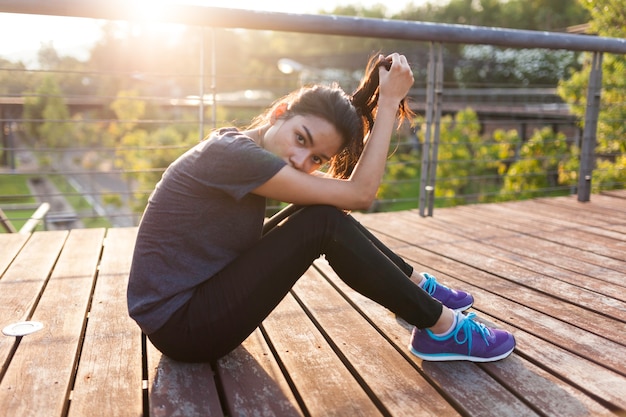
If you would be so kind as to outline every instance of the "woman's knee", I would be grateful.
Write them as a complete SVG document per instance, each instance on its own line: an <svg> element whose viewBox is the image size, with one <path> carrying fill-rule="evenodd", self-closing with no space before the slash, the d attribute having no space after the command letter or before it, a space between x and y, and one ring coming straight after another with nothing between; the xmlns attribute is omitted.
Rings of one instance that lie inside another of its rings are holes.
<svg viewBox="0 0 626 417"><path fill-rule="evenodd" d="M329 239L336 240L337 236L345 233L347 227L350 227L349 215L333 206L325 205L314 205L305 207L290 216L281 227L276 229L282 229L283 233L292 234L291 239L295 242L317 242L317 250L321 250ZM270 232L268 236L274 233Z"/></svg>
<svg viewBox="0 0 626 417"><path fill-rule="evenodd" d="M297 214L319 219L342 220L347 218L347 214L343 211L334 206L326 205L314 205L305 207Z"/></svg>

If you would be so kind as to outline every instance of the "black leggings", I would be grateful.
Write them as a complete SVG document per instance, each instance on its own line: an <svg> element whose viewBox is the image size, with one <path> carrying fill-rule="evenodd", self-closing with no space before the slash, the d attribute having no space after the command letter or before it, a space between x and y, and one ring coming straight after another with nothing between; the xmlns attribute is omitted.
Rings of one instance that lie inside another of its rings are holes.
<svg viewBox="0 0 626 417"><path fill-rule="evenodd" d="M154 345L162 352L175 360L191 362L215 361L241 344L271 312L317 258L323 254L338 276L350 287L387 308L418 328L432 327L441 315L442 305L409 279L413 268L385 246L352 217L333 207L327 206L309 206L292 215L285 222L268 233L253 246L218 273L196 288L192 298L168 320L163 327L148 336Z"/></svg>

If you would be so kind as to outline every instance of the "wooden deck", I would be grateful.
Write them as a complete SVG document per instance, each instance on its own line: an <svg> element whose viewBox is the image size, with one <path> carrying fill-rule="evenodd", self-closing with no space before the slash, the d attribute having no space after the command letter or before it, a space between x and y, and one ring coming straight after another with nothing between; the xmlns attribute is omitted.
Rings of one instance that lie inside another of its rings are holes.
<svg viewBox="0 0 626 417"><path fill-rule="evenodd" d="M489 322L514 332L519 346L509 358L492 364L422 362L407 352L410 328L389 312L347 288L321 259L307 272L287 298L240 348L220 361L216 369L204 364L182 364L169 360L154 349L126 314L125 289L136 228L84 229L0 235L0 328L20 320L42 321L44 330L19 338L0 335L0 416L291 416L378 416L605 416L626 415L626 192L592 196L591 203L579 203L572 197L438 209L433 218L422 218L414 211L359 215L361 221L420 270L432 271L442 282L471 291L477 300L473 310Z"/></svg>

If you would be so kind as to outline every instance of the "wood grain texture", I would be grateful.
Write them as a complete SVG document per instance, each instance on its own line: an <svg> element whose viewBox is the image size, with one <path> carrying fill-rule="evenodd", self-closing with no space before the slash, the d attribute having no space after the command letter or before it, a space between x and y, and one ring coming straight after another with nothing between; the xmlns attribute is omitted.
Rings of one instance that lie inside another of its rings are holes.
<svg viewBox="0 0 626 417"><path fill-rule="evenodd" d="M75 229L70 233L57 261L44 291L36 306L32 319L44 323L44 328L36 333L23 337L0 384L0 407L8 416L47 415L57 416L65 413L69 405L69 396L91 292L98 262L105 229Z"/></svg>
<svg viewBox="0 0 626 417"><path fill-rule="evenodd" d="M184 363L175 361L160 353L148 339L147 344L148 372L148 411L150 416L155 417L224 417L214 377L215 373L208 363Z"/></svg>
<svg viewBox="0 0 626 417"><path fill-rule="evenodd" d="M218 371L230 415L237 416L255 416L253 415L284 417L304 415L287 380L282 372L280 365L267 344L260 329L256 329L238 348L218 361Z"/></svg>
<svg viewBox="0 0 626 417"><path fill-rule="evenodd" d="M19 338L0 335L0 415L15 416L192 416L412 416L416 415L513 416L606 416L626 414L626 206L623 193L594 195L591 203L580 203L569 197L436 209L434 217L423 218L415 211L354 215L418 271L429 271L445 284L471 292L476 300L473 308L482 322L512 331L517 339L517 350L507 359L490 364L422 362L407 351L412 326L345 285L322 258L316 261L285 299L243 344L215 364L186 364L170 360L157 351L128 316L125 296L136 228L104 229L40 232L29 235L0 234L0 326L27 319L43 321L44 330Z"/></svg>
<svg viewBox="0 0 626 417"><path fill-rule="evenodd" d="M143 413L142 398L143 394L141 337L141 330L127 314L126 289L136 233L136 228L108 229L88 318L83 347L72 397L69 416L90 416L94 417L137 416ZM103 386L107 386L107 395L103 396L101 390Z"/></svg>

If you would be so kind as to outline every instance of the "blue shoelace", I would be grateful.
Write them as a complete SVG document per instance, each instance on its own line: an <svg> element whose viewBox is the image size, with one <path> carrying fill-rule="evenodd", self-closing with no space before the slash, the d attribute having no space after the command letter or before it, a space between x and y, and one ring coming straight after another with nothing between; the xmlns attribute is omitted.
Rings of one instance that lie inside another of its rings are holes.
<svg viewBox="0 0 626 417"><path fill-rule="evenodd" d="M440 285L435 277L427 273L422 274L426 277L426 280L422 286L422 290L423 288L428 294L433 295L438 285Z"/></svg>
<svg viewBox="0 0 626 417"><path fill-rule="evenodd" d="M471 354L471 351L474 331L480 335L488 347L489 343L487 338L490 333L489 329L484 325L472 319L477 315L474 313L470 313L459 321L453 333L455 341L461 345L467 342L468 344L468 353ZM463 339L459 339L459 333L462 328L464 335L465 335ZM463 315L459 314L456 319L458 320Z"/></svg>

